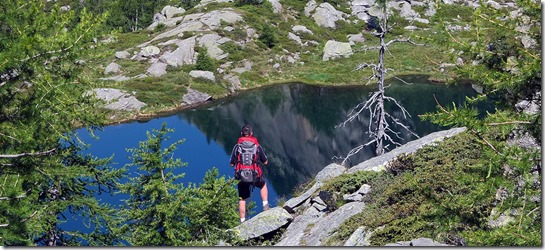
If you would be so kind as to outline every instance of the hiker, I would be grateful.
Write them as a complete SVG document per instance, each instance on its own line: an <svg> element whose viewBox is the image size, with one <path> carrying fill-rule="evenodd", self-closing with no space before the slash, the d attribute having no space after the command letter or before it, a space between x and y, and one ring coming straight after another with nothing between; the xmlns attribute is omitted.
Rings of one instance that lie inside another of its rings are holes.
<svg viewBox="0 0 545 250"><path fill-rule="evenodd" d="M261 168L258 164L258 160L264 164L268 164L268 160L261 145L259 145L257 138L253 136L252 126L248 125L244 125L241 129L241 138L240 136L237 143L233 148L230 161L230 165L235 167L235 178L239 181L238 185L239 207L240 221L244 222L246 218L246 199L250 197L251 190L255 187L259 187L263 205L263 210L266 211L269 209L268 198L268 191L264 176Z"/></svg>

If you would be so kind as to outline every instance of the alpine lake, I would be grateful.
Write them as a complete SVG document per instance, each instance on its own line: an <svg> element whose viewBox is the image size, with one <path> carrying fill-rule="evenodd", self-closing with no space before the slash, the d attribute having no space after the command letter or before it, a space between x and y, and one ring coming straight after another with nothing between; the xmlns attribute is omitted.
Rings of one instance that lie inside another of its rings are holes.
<svg viewBox="0 0 545 250"><path fill-rule="evenodd" d="M128 148L137 148L139 141L146 141L146 132L160 129L164 122L167 128L175 129L173 133L168 133L169 138L163 146L166 147L179 140L185 140L174 153L173 158L179 158L188 165L173 170L175 174L185 173L185 177L180 180L185 183L201 183L207 170L216 167L221 175L232 178L235 170L229 165L230 154L240 134L240 128L245 124L250 124L269 159L269 164L263 167L269 191L269 202L272 207L277 206L280 199L287 200L292 197L295 188L312 180L317 173L340 157L345 157L350 150L369 141L367 132L370 120L368 111L362 112L356 120L349 122L344 126L337 126L347 119L351 110L359 104L365 102L376 88L374 84L358 86L340 87L328 87L293 83L265 87L247 91L224 99L212 101L198 107L181 111L175 114L156 118L144 122L140 121L107 126L94 132L98 138L93 138L85 128L76 130L79 137L91 146L81 153L103 158L114 156L110 165L120 167L130 163ZM386 101L386 108L389 113L402 121L414 132L421 137L436 131L447 129L420 119L419 115L438 110L437 102L444 106L458 105L464 102L467 96L478 95L470 84L459 84L450 86L429 82L426 76L408 76L403 78L408 84L395 80L387 82L386 95L395 98L412 116L404 119L400 110L392 103ZM351 165L355 165L375 156L373 146L367 146L350 158ZM128 196L121 194L102 194L97 198L114 206L120 206ZM257 204L249 216L254 216L261 211L261 199L259 195L259 188L254 188L250 200ZM401 128L393 126L401 138L399 142L403 144L417 138ZM79 223L73 221L64 225L71 228L84 227ZM396 145L390 145L387 150L393 149ZM134 173L128 173L132 177Z"/></svg>

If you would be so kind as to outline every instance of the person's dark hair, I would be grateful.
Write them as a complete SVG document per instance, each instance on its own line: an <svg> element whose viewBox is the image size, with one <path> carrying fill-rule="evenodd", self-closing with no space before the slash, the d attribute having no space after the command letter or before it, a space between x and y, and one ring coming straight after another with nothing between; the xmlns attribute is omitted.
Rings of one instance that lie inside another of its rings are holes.
<svg viewBox="0 0 545 250"><path fill-rule="evenodd" d="M241 135L248 136L252 133L252 128L251 126L246 124L247 125L244 125L241 129Z"/></svg>

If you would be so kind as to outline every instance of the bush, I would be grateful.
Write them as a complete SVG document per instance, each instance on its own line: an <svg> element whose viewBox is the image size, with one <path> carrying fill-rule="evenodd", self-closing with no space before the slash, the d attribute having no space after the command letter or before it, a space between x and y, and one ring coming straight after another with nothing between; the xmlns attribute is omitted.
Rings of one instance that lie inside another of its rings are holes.
<svg viewBox="0 0 545 250"><path fill-rule="evenodd" d="M198 50L197 60L195 65L195 69L199 70L208 71L213 71L216 69L215 60L209 56L206 47L200 47Z"/></svg>

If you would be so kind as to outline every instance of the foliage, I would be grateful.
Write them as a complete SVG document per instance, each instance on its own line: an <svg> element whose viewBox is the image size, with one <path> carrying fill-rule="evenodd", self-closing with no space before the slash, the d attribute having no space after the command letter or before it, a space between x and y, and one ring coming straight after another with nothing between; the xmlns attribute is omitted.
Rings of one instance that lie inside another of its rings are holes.
<svg viewBox="0 0 545 250"><path fill-rule="evenodd" d="M186 186L180 181L184 174L175 174L176 169L187 165L178 158L174 158L173 153L177 145L184 142L182 140L178 141L163 149L162 144L169 139L167 133L174 131L166 127L166 123L163 123L162 128L147 133L148 140L139 143L139 148L128 149L132 154L133 163L124 167L138 167L138 176L130 178L128 182L120 185L121 192L131 196L126 200L126 205L120 210L119 215L125 222L118 230L132 246L168 246L199 245L215 245L219 240L232 237L225 231L238 223L238 217L236 213L237 195L232 179L228 180L223 177L219 178L219 171L215 168L206 172L203 183L199 186L190 183Z"/></svg>
<svg viewBox="0 0 545 250"><path fill-rule="evenodd" d="M195 67L196 70L211 71L215 71L216 67L214 59L210 57L210 56L206 47L199 47L198 52L197 59Z"/></svg>
<svg viewBox="0 0 545 250"><path fill-rule="evenodd" d="M353 217L343 224L332 241L344 242L358 226L364 226L369 229L382 228L373 232L370 241L373 246L382 246L388 243L426 237L448 244L474 246L540 246L541 220L541 207L539 202L532 202L527 198L540 194L540 187L535 185L530 181L523 184L519 183L519 175L506 173L498 169L490 173L487 165L482 163L491 156L484 151L485 147L468 132L447 140L437 146L426 146L414 154L403 157L402 162L414 167L398 173L396 177L389 171L370 180L371 192L363 199L369 206L364 212ZM500 211L517 211L516 222L497 228L490 228L487 221L492 217L494 208ZM509 163L518 174L527 171L523 166L527 159ZM506 190L507 196L499 199L496 195L498 189ZM520 195L524 195L525 199L519 199ZM401 164L396 160L392 164ZM525 237L519 237L515 240L515 235ZM513 149L520 153L520 149Z"/></svg>
<svg viewBox="0 0 545 250"><path fill-rule="evenodd" d="M278 39L276 34L275 33L275 29L269 24L264 24L261 31L262 32L257 39L269 48L273 48L276 44L277 40Z"/></svg>
<svg viewBox="0 0 545 250"><path fill-rule="evenodd" d="M89 45L94 37L100 37L105 16L95 16L84 9L77 17L74 12L59 11L59 5L46 8L43 1L26 1L6 0L0 6L0 98L0 176L3 181L0 185L0 224L2 228L0 239L3 246L18 245L117 245L116 237L111 232L113 210L94 199L95 194L114 190L121 171L112 171L108 165L109 159L99 159L79 153L86 146L79 141L73 131L74 126L94 128L101 125L103 118L92 111L96 101L85 94L92 86L81 72L83 65L79 60L93 51ZM70 222L75 216L94 225L85 232L75 232L64 229L63 221Z"/></svg>

